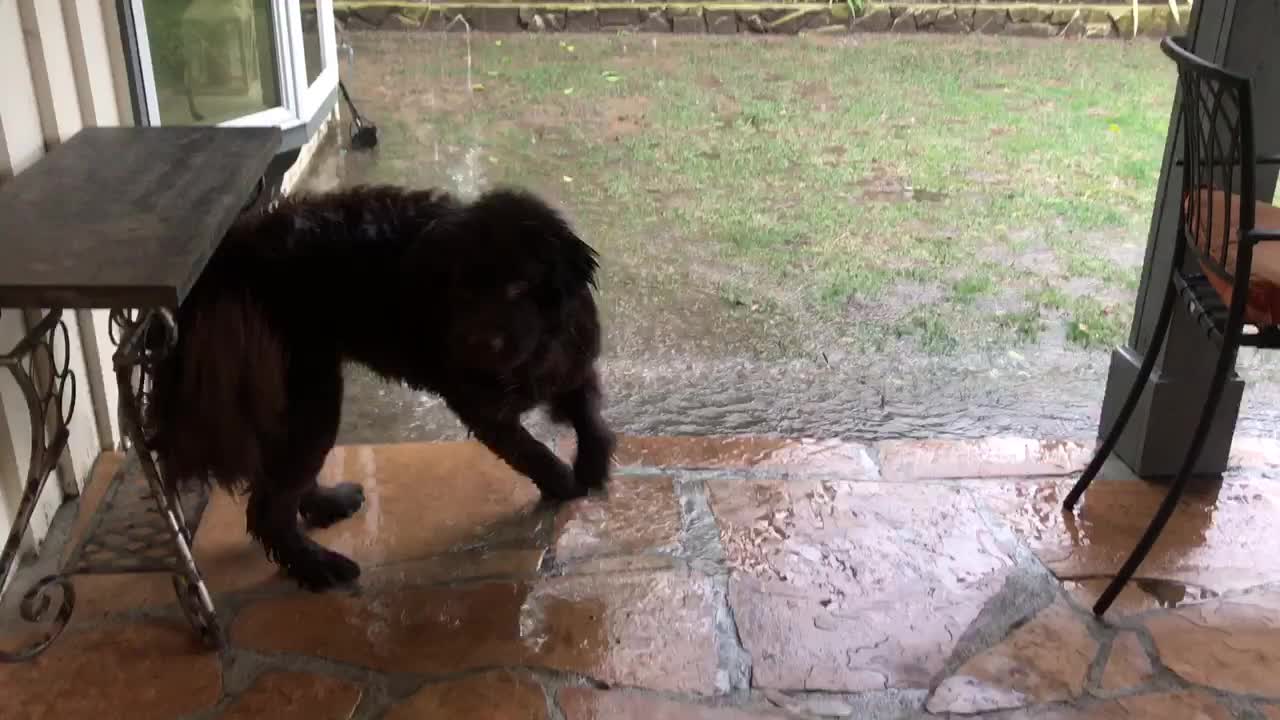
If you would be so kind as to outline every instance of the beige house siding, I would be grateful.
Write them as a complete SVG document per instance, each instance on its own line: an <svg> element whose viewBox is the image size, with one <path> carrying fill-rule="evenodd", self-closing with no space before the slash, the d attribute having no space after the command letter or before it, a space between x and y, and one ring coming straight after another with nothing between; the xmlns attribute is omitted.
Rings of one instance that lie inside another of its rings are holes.
<svg viewBox="0 0 1280 720"><path fill-rule="evenodd" d="M127 88L119 83L124 77L118 39L113 42L107 32L117 32L114 0L0 0L0 72L5 77L0 95L0 184L35 163L48 148L70 137L87 125L120 125L120 109L128 107ZM56 478L50 479L32 522L28 543L38 544L45 534L54 513L65 497L64 489L81 488L100 451L117 443L114 387L107 375L110 371L110 346L106 339L106 311L65 314L70 340L70 364L77 377L77 404L71 423L68 451ZM31 431L27 408L20 391L7 373L0 373L0 535L7 535L23 490L30 457ZM39 315L10 308L0 310L0 348L6 350L25 333L27 320ZM0 243L21 242L21 238L2 238Z"/></svg>

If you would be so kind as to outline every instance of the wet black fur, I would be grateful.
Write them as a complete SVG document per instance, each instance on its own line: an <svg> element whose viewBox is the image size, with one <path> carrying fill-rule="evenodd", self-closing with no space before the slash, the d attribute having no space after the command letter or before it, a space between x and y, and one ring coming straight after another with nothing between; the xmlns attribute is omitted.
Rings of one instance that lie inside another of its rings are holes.
<svg viewBox="0 0 1280 720"><path fill-rule="evenodd" d="M364 501L359 485L318 486L315 478L336 439L343 396L342 361L359 362L385 378L439 394L479 440L552 499L572 499L606 483L615 439L601 416L601 392L596 368L601 332L593 296L598 257L554 210L532 195L516 190L494 190L468 205L443 192L367 187L285 201L274 210L242 219L228 235L178 313L179 342L158 370L149 424L156 429L155 446L170 481L201 480L248 492L247 528L275 562L305 587L318 590L356 579L359 565L305 537L298 516L312 526L324 526L353 514ZM569 467L519 425L520 413L540 406L576 431L579 451Z"/></svg>

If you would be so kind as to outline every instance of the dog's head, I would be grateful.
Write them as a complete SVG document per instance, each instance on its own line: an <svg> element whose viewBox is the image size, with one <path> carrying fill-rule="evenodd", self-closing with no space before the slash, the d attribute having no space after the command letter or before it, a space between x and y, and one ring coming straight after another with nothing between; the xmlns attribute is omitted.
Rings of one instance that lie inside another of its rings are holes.
<svg viewBox="0 0 1280 720"><path fill-rule="evenodd" d="M575 234L564 218L535 196L517 190L498 190L487 193L460 211L449 229L448 295L450 322L448 350L456 361L478 370L504 372L524 363L545 341L553 341L562 330L571 326L572 313L586 310L598 267L597 253Z"/></svg>

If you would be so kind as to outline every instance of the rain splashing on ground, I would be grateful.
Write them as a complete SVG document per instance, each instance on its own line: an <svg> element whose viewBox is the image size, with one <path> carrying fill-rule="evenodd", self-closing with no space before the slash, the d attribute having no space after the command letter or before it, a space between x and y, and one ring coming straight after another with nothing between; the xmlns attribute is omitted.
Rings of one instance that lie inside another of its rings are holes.
<svg viewBox="0 0 1280 720"><path fill-rule="evenodd" d="M620 432L647 434L763 433L828 438L1023 436L1084 439L1095 430L1112 345L1124 337L1142 255L1151 178L1120 184L1125 210L1118 216L1081 214L1052 196L1079 194L1059 177L1030 182L1016 154L1001 166L998 149L1063 113L1049 101L1017 97L1018 87L1000 87L1003 121L997 134L985 118L949 118L948 97L923 79L903 118L885 117L835 138L826 127L875 91L858 72L845 79L814 74L815 54L866 52L857 45L791 40L786 43L613 37L489 36L465 31L445 34L350 34L355 59L342 72L362 112L380 123L382 143L372 152L348 151L335 141L321 151L303 184L306 192L375 181L441 187L469 197L498 182L526 185L562 207L603 255L601 305L608 332L603 368L611 418ZM382 383L359 368L350 368L342 442L456 438L465 433L438 399ZM979 44L970 39L919 43L910 53L946 52L954 65L1029 62L1019 52L1070 52L1067 63L1149 62L1126 48ZM1275 371L1263 358L1247 355L1243 372L1250 381L1240 427L1246 435L1274 435ZM931 133L975 134L968 142L994 144L967 164ZM1092 124L1116 126L1104 109L1088 107L1062 133ZM1167 119L1167 98L1151 96L1147 115ZM882 39L876 56L907 51ZM1041 196L1020 196L1027 186L1048 187ZM964 93L992 92L979 82Z"/></svg>

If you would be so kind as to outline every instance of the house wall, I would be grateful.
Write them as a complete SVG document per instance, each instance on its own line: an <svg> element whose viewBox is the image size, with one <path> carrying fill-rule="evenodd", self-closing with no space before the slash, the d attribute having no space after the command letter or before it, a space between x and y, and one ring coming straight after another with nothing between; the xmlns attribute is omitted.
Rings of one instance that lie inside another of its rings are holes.
<svg viewBox="0 0 1280 720"><path fill-rule="evenodd" d="M0 94L0 186L38 161L45 152L89 125L117 125L131 120L120 112L129 105L119 41L109 34L117 31L114 0L0 0L0 74L4 79ZM47 484L26 539L31 549L45 536L54 511L69 493L81 488L101 450L118 443L114 385L109 381L111 347L107 341L106 311L64 314L70 337L70 362L77 379L77 404L71 422L69 446L56 477ZM27 408L20 391L7 372L0 372L0 536L7 537L24 485L30 457L31 428ZM12 308L0 308L0 351L7 351L26 331L28 322L39 315ZM0 237L0 244L21 240Z"/></svg>

